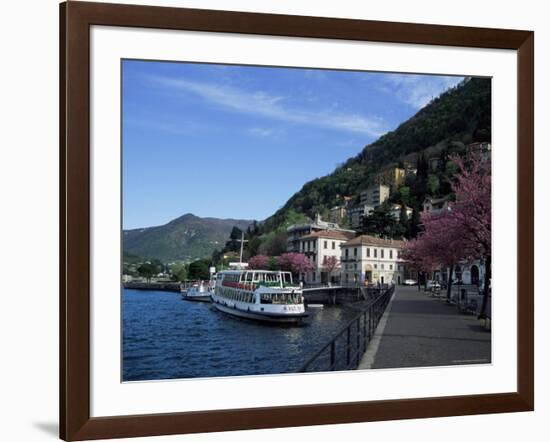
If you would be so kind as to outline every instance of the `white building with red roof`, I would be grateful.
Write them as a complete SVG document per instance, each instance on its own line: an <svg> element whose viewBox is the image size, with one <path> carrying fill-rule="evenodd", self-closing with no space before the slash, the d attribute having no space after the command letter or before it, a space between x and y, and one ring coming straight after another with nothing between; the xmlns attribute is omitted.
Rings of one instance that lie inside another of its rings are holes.
<svg viewBox="0 0 550 442"><path fill-rule="evenodd" d="M300 238L300 252L305 254L311 260L314 270L301 276L305 282L311 284L316 284L339 283L341 270L341 245L354 237L355 233L351 231L335 230L324 230L313 232Z"/></svg>
<svg viewBox="0 0 550 442"><path fill-rule="evenodd" d="M351 237L355 236L355 231L341 228L338 223L323 221L318 213L313 221L305 223L292 225L287 228L287 252L300 252L300 242L301 238L314 232L327 231L338 231L347 233L352 235Z"/></svg>

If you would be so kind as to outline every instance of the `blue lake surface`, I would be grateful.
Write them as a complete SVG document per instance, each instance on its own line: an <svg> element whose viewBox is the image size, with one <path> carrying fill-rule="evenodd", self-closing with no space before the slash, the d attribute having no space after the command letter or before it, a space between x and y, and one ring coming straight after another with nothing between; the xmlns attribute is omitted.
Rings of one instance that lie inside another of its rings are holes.
<svg viewBox="0 0 550 442"><path fill-rule="evenodd" d="M301 326L270 325L237 319L217 311L208 303L181 301L179 293L171 292L132 290L124 289L123 297L123 381L150 380L226 376L286 373L296 372L312 355L324 345L357 314L357 310L349 306L326 306L322 309L314 308L308 309L309 316Z"/></svg>

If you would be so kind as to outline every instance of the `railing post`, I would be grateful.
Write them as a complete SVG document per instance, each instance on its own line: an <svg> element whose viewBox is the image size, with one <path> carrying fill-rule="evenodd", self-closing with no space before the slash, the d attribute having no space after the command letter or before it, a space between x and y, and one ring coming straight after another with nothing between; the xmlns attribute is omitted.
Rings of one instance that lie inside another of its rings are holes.
<svg viewBox="0 0 550 442"><path fill-rule="evenodd" d="M346 327L339 332L335 337L302 366L299 372L304 372L308 370L313 363L322 355L326 355L326 351L330 346L330 370L333 371L343 365L341 360L343 355L336 355L336 340L343 338L343 334L346 333L346 347L345 351L347 364L346 369L350 369L352 360L351 354L352 344L352 328L355 322L356 333L357 335L353 345L355 345L354 368L358 366L360 362L361 340L361 334L363 338L363 353L367 351L368 344L372 339L379 321L389 303L390 298L394 291L394 287L389 287L385 290L376 290L379 296L371 302L367 308L348 323ZM361 329L361 316L363 319L362 331Z"/></svg>
<svg viewBox="0 0 550 442"><path fill-rule="evenodd" d="M371 339L373 335L374 327L374 305L371 305L369 313L369 338Z"/></svg>
<svg viewBox="0 0 550 442"><path fill-rule="evenodd" d="M366 310L363 314L363 337L364 343L363 348L363 352L366 352L367 344L367 312Z"/></svg>
<svg viewBox="0 0 550 442"><path fill-rule="evenodd" d="M351 324L350 324L347 329L347 367L348 369L351 361Z"/></svg>
<svg viewBox="0 0 550 442"><path fill-rule="evenodd" d="M357 318L356 329L356 343L357 341L356 350L356 366L360 365L359 364L359 353L361 346L360 340L361 336L360 327L360 321L361 317L360 316Z"/></svg>

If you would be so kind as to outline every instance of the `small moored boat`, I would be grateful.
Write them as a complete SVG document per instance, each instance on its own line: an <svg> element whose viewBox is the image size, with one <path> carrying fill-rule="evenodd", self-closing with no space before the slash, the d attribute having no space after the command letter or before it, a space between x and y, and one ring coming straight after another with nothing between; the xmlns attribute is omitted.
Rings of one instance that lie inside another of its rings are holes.
<svg viewBox="0 0 550 442"><path fill-rule="evenodd" d="M192 285L192 286L186 289L181 288L181 299L190 301L194 301L211 302L211 295L213 291L215 283L215 279L207 282L201 281Z"/></svg>

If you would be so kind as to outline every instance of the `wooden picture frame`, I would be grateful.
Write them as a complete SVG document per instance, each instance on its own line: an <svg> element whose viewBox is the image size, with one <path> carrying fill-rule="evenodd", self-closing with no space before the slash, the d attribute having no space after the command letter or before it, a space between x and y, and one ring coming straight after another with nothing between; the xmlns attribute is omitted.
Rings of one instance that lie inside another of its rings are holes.
<svg viewBox="0 0 550 442"><path fill-rule="evenodd" d="M67 440L111 438L344 423L491 413L529 411L534 409L534 244L534 182L533 178L534 138L534 33L525 31L477 28L249 13L69 1L60 5L60 337L60 438ZM518 244L517 331L517 391L452 397L438 397L344 403L224 410L131 416L90 417L90 122L90 25L148 28L384 42L517 50L518 60L518 152L517 167L518 177L517 238Z"/></svg>

